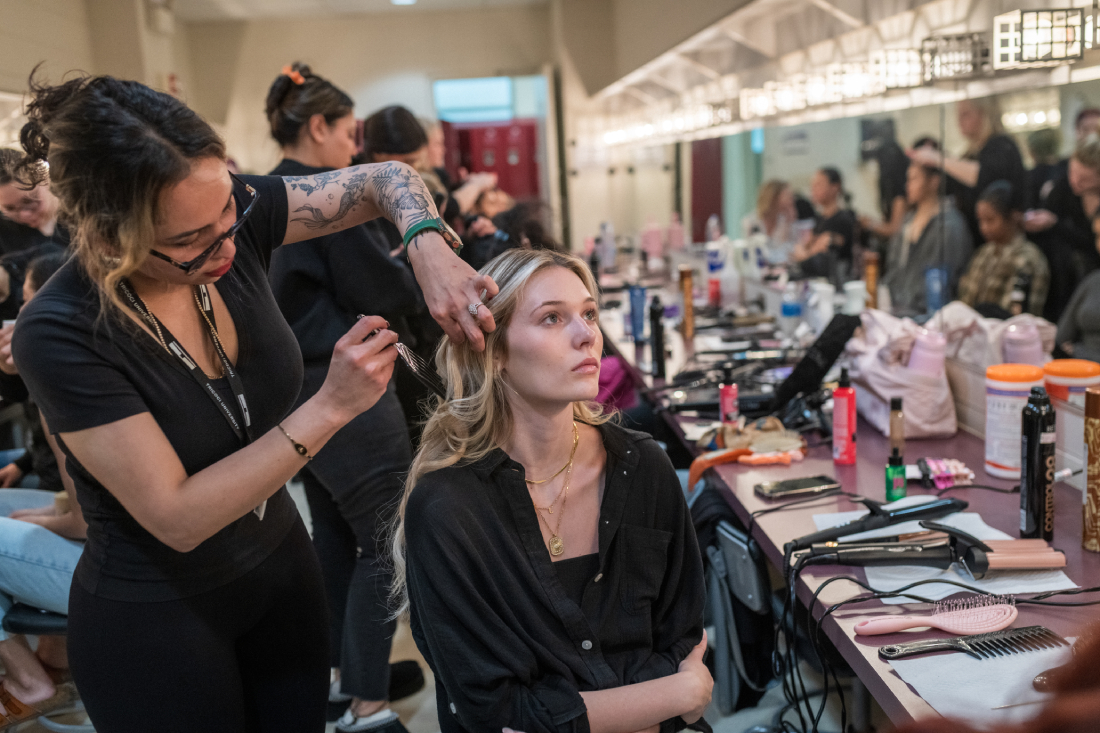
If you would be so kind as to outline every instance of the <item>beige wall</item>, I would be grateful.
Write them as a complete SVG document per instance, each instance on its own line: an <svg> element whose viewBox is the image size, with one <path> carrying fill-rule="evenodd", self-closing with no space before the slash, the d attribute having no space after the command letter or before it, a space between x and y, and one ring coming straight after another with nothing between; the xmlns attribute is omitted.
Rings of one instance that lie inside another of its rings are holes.
<svg viewBox="0 0 1100 733"><path fill-rule="evenodd" d="M58 79L64 72L75 69L90 71L93 65L91 39L84 0L0 0L0 91L19 93L25 91L28 75L39 61L47 61L44 70L51 79Z"/></svg>
<svg viewBox="0 0 1100 733"><path fill-rule="evenodd" d="M349 93L356 102L356 114L362 116L388 104L403 104L419 115L434 114L431 83L436 79L541 73L543 65L551 59L550 20L548 6L517 6L473 11L335 16L324 19L288 19L190 24L188 31L195 76L189 96L196 109L223 130L231 154L245 170L267 172L278 160L278 151L268 132L263 110L267 89L284 65L299 59Z"/></svg>

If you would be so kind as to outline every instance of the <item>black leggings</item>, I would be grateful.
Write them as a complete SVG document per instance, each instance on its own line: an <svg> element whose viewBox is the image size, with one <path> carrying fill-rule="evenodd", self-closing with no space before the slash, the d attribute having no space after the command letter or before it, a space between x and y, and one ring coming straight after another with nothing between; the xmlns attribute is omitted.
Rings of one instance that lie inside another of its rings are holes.
<svg viewBox="0 0 1100 733"><path fill-rule="evenodd" d="M96 598L75 581L70 593L68 648L72 675L97 733L276 733L311 733L324 731L329 674L327 654L327 612L317 557L300 519L276 551L257 567L229 584L196 596L168 602L123 602Z"/></svg>

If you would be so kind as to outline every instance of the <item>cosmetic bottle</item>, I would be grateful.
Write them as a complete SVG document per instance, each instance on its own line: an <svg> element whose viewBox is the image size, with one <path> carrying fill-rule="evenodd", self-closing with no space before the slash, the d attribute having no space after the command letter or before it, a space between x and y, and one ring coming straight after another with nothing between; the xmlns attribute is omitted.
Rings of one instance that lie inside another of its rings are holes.
<svg viewBox="0 0 1100 733"><path fill-rule="evenodd" d="M905 427L903 410L901 397L892 397L890 403L889 428L889 443L890 449L904 456L905 450Z"/></svg>
<svg viewBox="0 0 1100 733"><path fill-rule="evenodd" d="M892 502L907 497L906 469L903 458L898 449L894 446L885 471L886 502Z"/></svg>
<svg viewBox="0 0 1100 733"><path fill-rule="evenodd" d="M649 308L650 334L651 360L652 367L651 374L654 378L665 379L666 373L664 335L664 326L663 322L664 308L658 295L654 295Z"/></svg>
<svg viewBox="0 0 1100 733"><path fill-rule="evenodd" d="M1085 439L1087 474L1086 490L1084 495L1082 545L1084 549L1093 552L1100 552L1100 388L1091 387L1086 390L1085 399Z"/></svg>
<svg viewBox="0 0 1100 733"><path fill-rule="evenodd" d="M1021 461L1020 503L1021 509L1021 538L1030 539L1038 538L1049 542L1053 540L1054 505L1053 500L1053 480L1055 468L1056 417L1044 387L1033 387L1027 403L1022 412Z"/></svg>
<svg viewBox="0 0 1100 733"><path fill-rule="evenodd" d="M833 453L834 463L841 465L853 465L856 460L856 405L855 390L851 386L850 380L847 368L843 368L841 374L839 385L833 392Z"/></svg>

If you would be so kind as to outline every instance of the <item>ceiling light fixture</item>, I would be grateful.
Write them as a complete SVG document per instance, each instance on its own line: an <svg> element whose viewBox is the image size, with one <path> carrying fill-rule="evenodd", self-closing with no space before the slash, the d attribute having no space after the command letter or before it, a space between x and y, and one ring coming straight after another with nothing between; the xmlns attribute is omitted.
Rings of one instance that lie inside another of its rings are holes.
<svg viewBox="0 0 1100 733"><path fill-rule="evenodd" d="M407 6L416 4L417 0L391 0L391 4L399 6Z"/></svg>

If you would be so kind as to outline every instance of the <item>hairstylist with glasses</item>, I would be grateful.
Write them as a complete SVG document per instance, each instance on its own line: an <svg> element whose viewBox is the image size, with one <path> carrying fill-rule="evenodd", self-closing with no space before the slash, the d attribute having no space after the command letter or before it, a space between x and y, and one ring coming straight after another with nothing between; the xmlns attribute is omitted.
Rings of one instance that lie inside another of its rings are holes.
<svg viewBox="0 0 1100 733"><path fill-rule="evenodd" d="M369 729L381 733L404 730L386 701L403 697L423 686L423 675L416 662L404 661L390 667L391 642L396 626L386 602L393 573L382 558L378 539L393 516L412 457L404 413L392 378L376 404L343 427L300 473L312 519L313 541L320 561L331 616L330 659L334 677L329 691L330 720L342 716L336 730L348 733ZM421 307L413 276L404 261L390 255L390 246L378 243L361 225L274 252L270 274L274 295L301 348L306 374L297 404L302 404L319 392L326 380L335 345L361 312L382 315L395 325ZM303 65L295 64L284 69L269 89L265 110L273 138L280 144L284 157L271 174L286 176L324 175L349 165L356 150L353 102L347 94Z"/></svg>
<svg viewBox="0 0 1100 733"><path fill-rule="evenodd" d="M301 352L267 285L267 268L273 248L386 216L409 238L412 264L431 308L451 338L481 347L493 323L487 309L470 309L482 289L498 289L455 257L422 182L411 168L397 163L363 166L311 176L232 177L226 169L224 144L206 123L178 100L134 82L86 76L52 87L34 83L22 140L29 159L20 174L42 177L37 161L48 160L51 186L73 222L76 257L56 274L21 315L12 341L16 364L65 452L88 527L88 542L74 576L69 603L69 649L72 672L94 726L104 732L323 731L329 675L327 619L320 570L306 531L284 486L338 430L374 404L385 391L393 369L395 336L381 317L362 318L337 342L327 378L317 394L292 411L303 376Z"/></svg>

